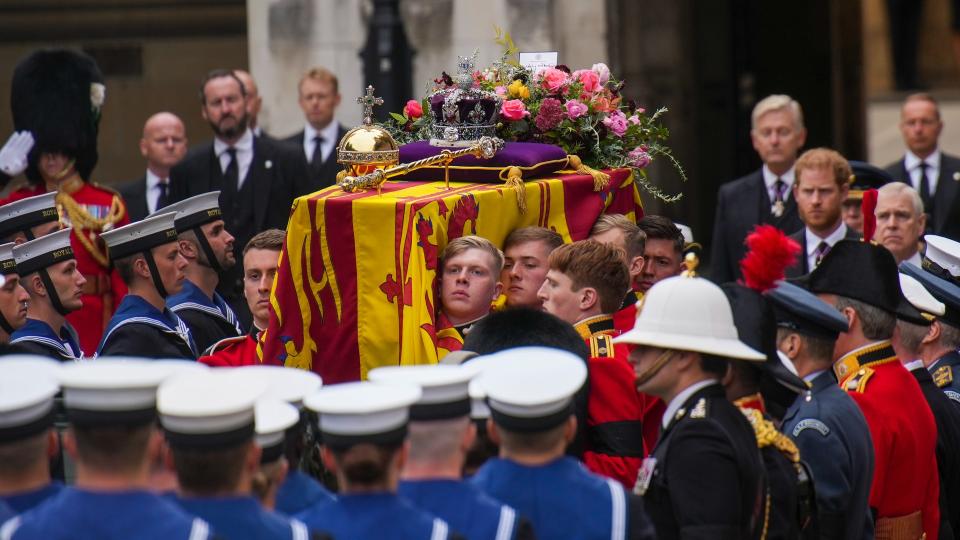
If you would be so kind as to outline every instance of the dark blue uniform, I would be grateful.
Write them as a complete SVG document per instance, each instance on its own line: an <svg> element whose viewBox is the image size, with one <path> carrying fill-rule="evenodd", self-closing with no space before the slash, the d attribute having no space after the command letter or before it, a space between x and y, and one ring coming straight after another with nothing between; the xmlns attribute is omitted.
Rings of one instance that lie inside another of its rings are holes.
<svg viewBox="0 0 960 540"><path fill-rule="evenodd" d="M450 537L449 528L446 522L414 506L409 502L393 493L372 493L368 494L340 494L336 501L319 505L297 515L310 529L326 531L338 540L366 540L374 538L389 538L393 540L442 540Z"/></svg>
<svg viewBox="0 0 960 540"><path fill-rule="evenodd" d="M866 420L856 403L838 385L832 371L825 371L814 377L807 393L796 400L786 413L782 425L782 432L793 439L814 477L818 515L818 526L821 538L858 539L873 537L873 522L868 503L874 466L874 456L870 433Z"/></svg>
<svg viewBox="0 0 960 540"><path fill-rule="evenodd" d="M10 344L16 346L19 352L26 354L34 354L55 359L65 363L82 359L82 352L76 332L70 324L65 322L59 335L45 322L35 319L28 318L24 326L14 332L10 338Z"/></svg>
<svg viewBox="0 0 960 540"><path fill-rule="evenodd" d="M519 517L514 509L493 499L469 483L450 479L434 479L436 480L400 481L398 493L420 508L431 512L446 521L452 529L472 540L505 540L517 538L532 538L528 524L521 530Z"/></svg>
<svg viewBox="0 0 960 540"><path fill-rule="evenodd" d="M162 312L137 295L127 294L122 300L116 312L108 325L98 348L97 356L136 356L158 358L179 358L196 360L198 352L187 325L175 314L166 307Z"/></svg>
<svg viewBox="0 0 960 540"><path fill-rule="evenodd" d="M185 279L180 293L168 297L166 301L167 307L179 316L189 327L198 351L203 351L223 339L243 335L236 314L219 294L214 292L212 300L191 281Z"/></svg>
<svg viewBox="0 0 960 540"><path fill-rule="evenodd" d="M18 540L126 540L134 538L141 540L196 540L210 538L209 526L203 520L189 515L170 501L144 491L94 492L67 487L40 506L7 522L0 531L0 537Z"/></svg>
<svg viewBox="0 0 960 540"><path fill-rule="evenodd" d="M63 484L59 482L51 482L51 483L38 489L4 496L0 496L0 503L4 503L12 509L14 513L21 514L39 505L47 499L56 495L63 489Z"/></svg>
<svg viewBox="0 0 960 540"><path fill-rule="evenodd" d="M186 511L201 518L207 522L218 537L231 540L253 539L260 540L305 540L322 538L319 534L310 535L306 526L301 521L282 517L265 509L253 497L220 497L218 498L179 498L175 501Z"/></svg>
<svg viewBox="0 0 960 540"><path fill-rule="evenodd" d="M573 458L561 457L546 465L531 467L500 458L487 461L470 481L474 485L491 496L509 505L531 521L535 535L539 540L570 539L655 538L653 526L643 511L640 499L626 492L619 482L592 474Z"/></svg>
<svg viewBox="0 0 960 540"><path fill-rule="evenodd" d="M933 364L929 368L935 384L943 391L955 406L960 407L960 353L956 352L951 352L939 359Z"/></svg>
<svg viewBox="0 0 960 540"><path fill-rule="evenodd" d="M335 497L318 481L299 470L291 470L277 492L275 508L278 512L288 515L295 515L321 503L334 501Z"/></svg>

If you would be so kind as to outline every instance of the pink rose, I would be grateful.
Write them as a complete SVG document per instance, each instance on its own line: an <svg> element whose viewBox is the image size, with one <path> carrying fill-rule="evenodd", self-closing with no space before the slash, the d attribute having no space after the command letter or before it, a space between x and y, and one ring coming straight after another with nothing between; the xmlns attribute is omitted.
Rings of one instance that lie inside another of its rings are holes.
<svg viewBox="0 0 960 540"><path fill-rule="evenodd" d="M507 89L505 86L499 85L500 86L496 86L494 90L497 95L502 97L506 95L507 93Z"/></svg>
<svg viewBox="0 0 960 540"><path fill-rule="evenodd" d="M423 113L422 106L418 101L414 100L409 100L405 105L404 109L404 113L408 118L415 119L422 117Z"/></svg>
<svg viewBox="0 0 960 540"><path fill-rule="evenodd" d="M627 119L628 122L633 125L638 125L640 124L640 120L638 116L639 115L634 114Z"/></svg>
<svg viewBox="0 0 960 540"><path fill-rule="evenodd" d="M580 117L584 115L588 112L588 106L576 100L567 100L564 105L566 109L568 118L572 120Z"/></svg>
<svg viewBox="0 0 960 540"><path fill-rule="evenodd" d="M551 93L558 93L568 84L568 74L561 70L554 68L547 68L542 71L541 76L541 83L546 90Z"/></svg>
<svg viewBox="0 0 960 540"><path fill-rule="evenodd" d="M627 121L625 116L621 111L616 110L603 119L603 124L613 133L618 137L622 137L627 131Z"/></svg>
<svg viewBox="0 0 960 540"><path fill-rule="evenodd" d="M607 65L603 63L595 63L591 68L598 76L599 84L604 85L609 81L610 75L610 71Z"/></svg>
<svg viewBox="0 0 960 540"><path fill-rule="evenodd" d="M602 88L598 74L591 70L579 70L574 72L572 76L582 84L584 91L591 94Z"/></svg>
<svg viewBox="0 0 960 540"><path fill-rule="evenodd" d="M501 115L505 118L512 121L516 121L528 116L530 114L527 110L522 100L517 99L513 100L508 100L503 102L501 109Z"/></svg>
<svg viewBox="0 0 960 540"><path fill-rule="evenodd" d="M653 160L648 153L646 146L641 145L635 148L635 149L628 153L629 164L638 168L644 168Z"/></svg>

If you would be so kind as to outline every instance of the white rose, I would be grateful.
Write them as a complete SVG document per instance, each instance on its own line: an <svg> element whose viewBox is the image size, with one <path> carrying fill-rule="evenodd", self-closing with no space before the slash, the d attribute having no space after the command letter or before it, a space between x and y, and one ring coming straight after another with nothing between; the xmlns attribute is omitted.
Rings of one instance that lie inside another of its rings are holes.
<svg viewBox="0 0 960 540"><path fill-rule="evenodd" d="M596 72L599 77L599 81L601 85L605 84L609 81L610 75L610 71L607 65L603 63L596 63L591 67L592 71Z"/></svg>
<svg viewBox="0 0 960 540"><path fill-rule="evenodd" d="M90 88L90 96L92 107L98 111L103 106L105 99L105 85L100 83L91 83Z"/></svg>

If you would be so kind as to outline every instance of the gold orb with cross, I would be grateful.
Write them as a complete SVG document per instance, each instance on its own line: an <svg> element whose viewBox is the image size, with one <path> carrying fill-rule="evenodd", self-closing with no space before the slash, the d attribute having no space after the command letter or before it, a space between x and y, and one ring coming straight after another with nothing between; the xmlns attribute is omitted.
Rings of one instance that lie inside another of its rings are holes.
<svg viewBox="0 0 960 540"><path fill-rule="evenodd" d="M361 176L377 170L391 167L399 163L399 147L389 132L373 123L372 119L374 106L383 104L382 98L374 96L374 86L368 86L365 94L357 99L357 103L363 107L363 123L347 132L341 140L337 149L337 161L345 166L345 172L340 174L352 176Z"/></svg>

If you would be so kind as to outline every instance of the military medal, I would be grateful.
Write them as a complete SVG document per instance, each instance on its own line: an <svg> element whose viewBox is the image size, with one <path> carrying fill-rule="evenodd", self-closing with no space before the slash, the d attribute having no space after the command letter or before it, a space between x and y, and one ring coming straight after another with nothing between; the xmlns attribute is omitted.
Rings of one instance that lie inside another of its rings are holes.
<svg viewBox="0 0 960 540"><path fill-rule="evenodd" d="M643 496L648 489L654 473L657 461L656 458L650 457L646 457L643 461L638 473L638 476L633 491L635 495Z"/></svg>
<svg viewBox="0 0 960 540"><path fill-rule="evenodd" d="M771 208L772 215L779 218L783 215L785 208L783 201L778 200L774 202Z"/></svg>

